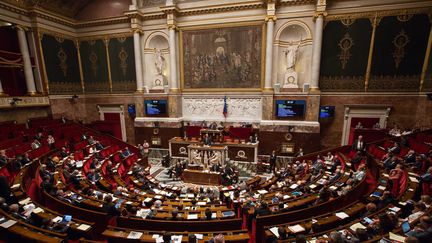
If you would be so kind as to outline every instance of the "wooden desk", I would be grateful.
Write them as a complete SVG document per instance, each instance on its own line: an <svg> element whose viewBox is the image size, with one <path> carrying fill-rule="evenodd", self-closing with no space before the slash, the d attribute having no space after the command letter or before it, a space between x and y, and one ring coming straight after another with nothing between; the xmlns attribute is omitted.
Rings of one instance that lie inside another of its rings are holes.
<svg viewBox="0 0 432 243"><path fill-rule="evenodd" d="M220 185L221 181L221 177L220 173L214 172L191 170L185 169L182 175L182 177L183 181L187 183L203 184L208 185Z"/></svg>
<svg viewBox="0 0 432 243"><path fill-rule="evenodd" d="M254 144L246 143L234 142L230 142L226 141L221 143L214 143L213 146L228 146L228 153L231 157L229 158L236 161L249 162L253 162L258 163L258 149L259 143ZM169 140L169 148L170 156L174 158L180 158L184 159L188 158L187 147L192 144L200 145L201 142L194 140L185 140L179 137L175 137Z"/></svg>

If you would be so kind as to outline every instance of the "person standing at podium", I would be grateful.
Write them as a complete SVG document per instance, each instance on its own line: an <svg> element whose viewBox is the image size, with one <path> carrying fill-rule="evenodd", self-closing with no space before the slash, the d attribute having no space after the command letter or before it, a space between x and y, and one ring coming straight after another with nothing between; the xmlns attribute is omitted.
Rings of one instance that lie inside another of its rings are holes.
<svg viewBox="0 0 432 243"><path fill-rule="evenodd" d="M205 146L211 146L212 144L212 140L210 136L209 136L207 132L204 136L203 142Z"/></svg>

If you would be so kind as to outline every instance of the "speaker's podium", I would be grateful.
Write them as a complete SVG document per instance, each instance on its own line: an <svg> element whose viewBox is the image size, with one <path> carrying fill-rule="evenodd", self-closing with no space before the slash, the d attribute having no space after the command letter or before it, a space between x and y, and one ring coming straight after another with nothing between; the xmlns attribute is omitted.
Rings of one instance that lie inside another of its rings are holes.
<svg viewBox="0 0 432 243"><path fill-rule="evenodd" d="M184 182L189 183L201 184L210 185L221 185L221 174L218 172L211 172L210 167L215 164L224 165L227 154L227 146L203 146L196 144L192 144L187 146L188 150L189 160L189 164L187 169L183 172L182 176Z"/></svg>

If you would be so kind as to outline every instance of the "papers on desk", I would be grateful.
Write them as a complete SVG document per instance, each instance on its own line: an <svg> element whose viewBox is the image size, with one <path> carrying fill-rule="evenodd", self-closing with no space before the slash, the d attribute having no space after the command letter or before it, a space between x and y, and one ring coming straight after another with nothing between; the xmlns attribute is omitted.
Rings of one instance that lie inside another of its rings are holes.
<svg viewBox="0 0 432 243"><path fill-rule="evenodd" d="M330 186L329 189L333 191L339 189L335 186Z"/></svg>
<svg viewBox="0 0 432 243"><path fill-rule="evenodd" d="M129 239L140 239L143 234L142 232L131 231L127 237Z"/></svg>
<svg viewBox="0 0 432 243"><path fill-rule="evenodd" d="M400 208L395 206L388 209L392 210L390 211L397 212L398 212L402 209Z"/></svg>
<svg viewBox="0 0 432 243"><path fill-rule="evenodd" d="M187 194L187 197L190 198L194 198L196 196L193 194Z"/></svg>
<svg viewBox="0 0 432 243"><path fill-rule="evenodd" d="M206 202L200 201L202 202L197 202L197 205L201 206L205 206L206 204Z"/></svg>
<svg viewBox="0 0 432 243"><path fill-rule="evenodd" d="M356 230L356 229L360 228L361 229L365 229L366 227L362 224L358 222L359 223L356 223L350 226L350 229L355 232Z"/></svg>
<svg viewBox="0 0 432 243"><path fill-rule="evenodd" d="M18 189L20 186L20 184L15 184L10 188L13 189Z"/></svg>
<svg viewBox="0 0 432 243"><path fill-rule="evenodd" d="M385 177L389 177L389 175L385 173L381 174Z"/></svg>
<svg viewBox="0 0 432 243"><path fill-rule="evenodd" d="M162 199L164 197L160 195L157 195L153 197L156 199Z"/></svg>
<svg viewBox="0 0 432 243"><path fill-rule="evenodd" d="M217 218L217 214L216 213L212 213L211 219L212 218L213 219Z"/></svg>
<svg viewBox="0 0 432 243"><path fill-rule="evenodd" d="M187 219L198 219L198 214L188 214Z"/></svg>
<svg viewBox="0 0 432 243"><path fill-rule="evenodd" d="M6 229L12 226L18 222L14 220L9 220L5 222L1 224L0 223L0 227L6 228Z"/></svg>
<svg viewBox="0 0 432 243"><path fill-rule="evenodd" d="M139 217L146 218L150 212L152 210L148 209L141 209L138 211L137 212L136 216Z"/></svg>
<svg viewBox="0 0 432 243"><path fill-rule="evenodd" d="M273 227L269 229L277 238L279 238L278 227Z"/></svg>
<svg viewBox="0 0 432 243"><path fill-rule="evenodd" d="M410 181L418 183L419 182L417 178L413 177L409 177Z"/></svg>
<svg viewBox="0 0 432 243"><path fill-rule="evenodd" d="M392 240L399 242L405 242L405 237L395 234L391 232L389 232L389 239Z"/></svg>
<svg viewBox="0 0 432 243"><path fill-rule="evenodd" d="M27 198L22 200L18 202L20 205L24 205L28 204L31 200L28 196Z"/></svg>
<svg viewBox="0 0 432 243"><path fill-rule="evenodd" d="M310 184L312 185L309 185L309 188L313 189L317 187L318 186L314 184Z"/></svg>
<svg viewBox="0 0 432 243"><path fill-rule="evenodd" d="M42 208L38 207L34 209L33 212L33 213L37 213L36 214L44 212L44 210Z"/></svg>
<svg viewBox="0 0 432 243"><path fill-rule="evenodd" d="M195 235L198 240L202 240L203 238L203 234L195 234Z"/></svg>
<svg viewBox="0 0 432 243"><path fill-rule="evenodd" d="M89 230L88 229L92 226L85 224L81 224L81 225L76 228L83 231Z"/></svg>
<svg viewBox="0 0 432 243"><path fill-rule="evenodd" d="M378 186L378 189L381 190L385 190L387 188L384 186Z"/></svg>
<svg viewBox="0 0 432 243"><path fill-rule="evenodd" d="M288 228L291 232L296 233L305 231L305 230L301 225L297 224L298 225L290 226Z"/></svg>
<svg viewBox="0 0 432 243"><path fill-rule="evenodd" d="M260 194L265 194L269 192L266 190L258 190L257 192Z"/></svg>
<svg viewBox="0 0 432 243"><path fill-rule="evenodd" d="M181 243L182 239L183 236L181 235L175 235L171 236L171 239L173 243Z"/></svg>
<svg viewBox="0 0 432 243"><path fill-rule="evenodd" d="M290 187L290 189L295 189L299 186L296 184L292 184Z"/></svg>
<svg viewBox="0 0 432 243"><path fill-rule="evenodd" d="M403 206L407 206L405 205L408 203L400 201L399 204Z"/></svg>
<svg viewBox="0 0 432 243"><path fill-rule="evenodd" d="M322 185L327 181L325 179L321 179L316 182L321 185Z"/></svg>
<svg viewBox="0 0 432 243"><path fill-rule="evenodd" d="M62 221L62 217L58 216L53 219L52 220L53 222L58 223Z"/></svg>
<svg viewBox="0 0 432 243"><path fill-rule="evenodd" d="M76 163L76 167L79 168L81 168L83 166L83 162L81 161L77 161Z"/></svg>
<svg viewBox="0 0 432 243"><path fill-rule="evenodd" d="M413 176L417 176L419 175L413 172L408 172L409 175Z"/></svg>
<svg viewBox="0 0 432 243"><path fill-rule="evenodd" d="M338 218L342 219L347 218L350 216L344 212L339 212L335 214Z"/></svg>
<svg viewBox="0 0 432 243"><path fill-rule="evenodd" d="M153 200L154 199L149 197L145 199L144 202L149 202Z"/></svg>

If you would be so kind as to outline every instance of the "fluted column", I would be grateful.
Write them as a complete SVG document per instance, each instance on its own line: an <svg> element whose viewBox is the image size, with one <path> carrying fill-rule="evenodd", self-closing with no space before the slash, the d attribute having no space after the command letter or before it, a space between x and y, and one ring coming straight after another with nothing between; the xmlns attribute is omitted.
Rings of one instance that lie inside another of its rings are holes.
<svg viewBox="0 0 432 243"><path fill-rule="evenodd" d="M0 80L0 96L4 96L5 95L2 87L2 83L1 82L3 81Z"/></svg>
<svg viewBox="0 0 432 243"><path fill-rule="evenodd" d="M141 53L140 44L140 34L139 30L135 30L133 35L134 41L134 54L135 62L136 80L137 92L143 92L143 78Z"/></svg>
<svg viewBox="0 0 432 243"><path fill-rule="evenodd" d="M313 42L312 63L312 69L310 87L310 91L319 91L319 82L320 66L321 56L322 40L323 28L324 18L324 14L323 12L319 12L316 16L315 23L314 38Z"/></svg>
<svg viewBox="0 0 432 243"><path fill-rule="evenodd" d="M17 29L18 38L20 49L23 59L24 67L24 71L27 89L27 93L31 95L35 95L36 93L35 81L34 80L33 71L30 58L29 52L25 30L21 27L18 26Z"/></svg>
<svg viewBox="0 0 432 243"><path fill-rule="evenodd" d="M174 92L176 92L178 89L177 67L176 50L176 35L175 31L176 27L175 25L171 25L167 28L169 28L169 42L170 62L170 78L171 76L170 85L170 90Z"/></svg>
<svg viewBox="0 0 432 243"><path fill-rule="evenodd" d="M265 79L264 90L268 90L269 91L273 90L272 85L272 70L273 50L273 43L274 23L274 18L268 18L267 21L267 25L266 44L266 48L265 69Z"/></svg>

